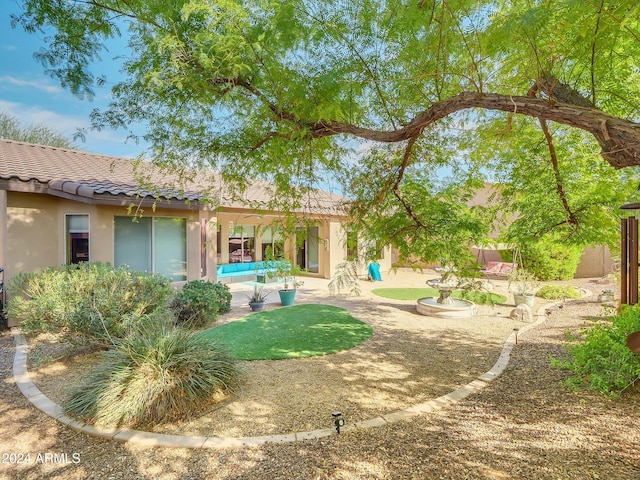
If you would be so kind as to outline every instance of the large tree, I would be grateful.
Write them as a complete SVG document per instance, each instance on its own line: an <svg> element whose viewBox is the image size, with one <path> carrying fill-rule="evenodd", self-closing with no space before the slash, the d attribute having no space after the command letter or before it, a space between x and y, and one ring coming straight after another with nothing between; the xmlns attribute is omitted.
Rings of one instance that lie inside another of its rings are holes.
<svg viewBox="0 0 640 480"><path fill-rule="evenodd" d="M415 194L435 201L450 197L440 178L443 166L457 184L486 174L514 187L545 158L551 195L560 208L558 217L530 228L541 231L563 225L569 238L587 243L599 240L599 235L584 235L598 220L579 185L600 179L584 162L612 182L630 183L614 169L640 165L640 5L634 0L534 0L522 1L438 0L382 1L360 0L88 0L23 0L25 13L13 20L28 29L51 32L47 46L37 54L50 73L79 96L92 94L96 79L91 73L91 63L102 55L110 39L125 31L130 44L125 65L126 79L113 88L113 102L107 111L93 113L94 127L124 127L141 122L149 127L142 135L151 143L150 156L171 167L206 166L221 170L228 179L267 178L281 187L315 187L331 176L345 182L345 189L357 199L355 211L371 216L367 203L380 215L401 211L407 224L384 230L388 238L416 228L421 232L435 231L430 212ZM600 192L609 214L620 193ZM587 133L591 141L571 133L561 125ZM507 155L506 137L512 152L519 151L519 157ZM541 142L531 145L533 129ZM583 174L582 183L568 181Z"/></svg>

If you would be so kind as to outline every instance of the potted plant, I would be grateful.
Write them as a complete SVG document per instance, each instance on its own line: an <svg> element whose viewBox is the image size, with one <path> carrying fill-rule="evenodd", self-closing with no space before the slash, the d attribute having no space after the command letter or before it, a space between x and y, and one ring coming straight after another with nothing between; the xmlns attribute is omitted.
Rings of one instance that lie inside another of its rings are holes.
<svg viewBox="0 0 640 480"><path fill-rule="evenodd" d="M508 278L509 282L508 289L513 293L515 305L526 304L531 307L533 307L535 294L539 287L540 283L533 274L523 269L516 269L510 273Z"/></svg>
<svg viewBox="0 0 640 480"><path fill-rule="evenodd" d="M264 261L260 262L256 262L255 268L256 274L256 282L261 283L266 283L268 275L267 274L267 269L271 266L269 261Z"/></svg>
<svg viewBox="0 0 640 480"><path fill-rule="evenodd" d="M263 309L265 300L269 293L263 293L263 287L259 287L256 285L253 292L249 297L249 305L252 311L262 311Z"/></svg>
<svg viewBox="0 0 640 480"><path fill-rule="evenodd" d="M302 273L302 269L296 265L292 265L291 261L281 260L274 263L274 269L268 272L269 278L276 277L284 282L283 288L278 291L280 296L282 306L288 306L294 304L297 287L301 286L304 282L297 280L296 276Z"/></svg>

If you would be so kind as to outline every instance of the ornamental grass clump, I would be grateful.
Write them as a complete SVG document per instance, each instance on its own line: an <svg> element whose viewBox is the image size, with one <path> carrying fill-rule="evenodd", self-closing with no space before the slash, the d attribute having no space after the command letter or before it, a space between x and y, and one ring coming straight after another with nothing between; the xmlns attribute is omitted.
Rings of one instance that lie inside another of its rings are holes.
<svg viewBox="0 0 640 480"><path fill-rule="evenodd" d="M157 314L145 318L129 335L114 341L113 347L99 353L99 362L84 380L83 386L79 387L65 404L65 411L88 422L104 426L123 426L132 427L181 419L210 407L234 392L240 375L237 361L220 345L206 338L196 336L184 329L174 326L172 320Z"/></svg>
<svg viewBox="0 0 640 480"><path fill-rule="evenodd" d="M536 292L536 296L541 298L554 300L565 299L576 299L581 296L580 292L574 288L569 286L547 285L541 288Z"/></svg>

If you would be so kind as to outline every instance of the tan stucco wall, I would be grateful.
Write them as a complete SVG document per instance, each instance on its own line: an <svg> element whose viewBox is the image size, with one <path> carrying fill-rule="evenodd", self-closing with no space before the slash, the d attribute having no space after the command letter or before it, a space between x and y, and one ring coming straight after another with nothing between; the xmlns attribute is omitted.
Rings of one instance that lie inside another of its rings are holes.
<svg viewBox="0 0 640 480"><path fill-rule="evenodd" d="M65 240L65 214L89 214L89 260L114 263L114 216L129 215L127 207L98 206L41 194L8 192L1 191L7 201L6 209L2 208L2 213L6 212L6 234L4 238L0 226L0 239L2 243L0 256L4 250L5 256L2 265L6 270L6 281L20 272L32 272L51 266L60 265L66 263ZM150 207L142 213L146 216L187 218L187 280L201 279L201 219L207 219L207 278L214 281L219 255L221 263L229 263L228 235L231 224L264 228L278 220L278 216L254 215L248 212L220 213L207 210L187 210L158 207L154 212ZM319 246L319 273L314 275L329 279L334 273L336 264L344 260L347 251L342 238L344 230L339 222L318 218ZM288 259L295 260L295 243L292 239L285 242L285 248ZM257 229L256 244L256 258L260 260L262 248L259 229ZM221 251L217 252L216 239L218 222L221 227ZM4 198L0 196L0 208Z"/></svg>
<svg viewBox="0 0 640 480"><path fill-rule="evenodd" d="M611 252L607 246L587 247L583 253L574 278L592 278L605 276L615 271L615 263L611 256Z"/></svg>
<svg viewBox="0 0 640 480"><path fill-rule="evenodd" d="M6 219L6 240L5 277L6 281L21 272L30 272L61 263L60 256L61 252L58 215L60 202L56 199L52 199L48 202L43 202L41 196L30 194L8 192L7 196Z"/></svg>
<svg viewBox="0 0 640 480"><path fill-rule="evenodd" d="M341 222L329 222L329 240L330 248L329 255L327 255L329 264L328 271L329 277L332 277L335 273L337 265L345 261L347 255L346 238L346 230Z"/></svg>
<svg viewBox="0 0 640 480"><path fill-rule="evenodd" d="M90 261L114 262L114 216L129 215L127 207L115 207L91 205L39 194L7 192L6 225L5 266L8 279L21 272L32 272L46 267L64 264L66 260L64 232L65 232L65 214L89 214L89 255ZM204 211L158 208L153 213L150 208L143 215L162 217L178 217L187 219L187 276L189 280L200 279L200 219L213 217L214 212ZM208 250L208 272L215 272L215 253ZM215 225L212 239L215 247Z"/></svg>
<svg viewBox="0 0 640 480"><path fill-rule="evenodd" d="M3 190L0 190L0 267L5 267L6 263L5 261L6 257L7 235L7 192Z"/></svg>

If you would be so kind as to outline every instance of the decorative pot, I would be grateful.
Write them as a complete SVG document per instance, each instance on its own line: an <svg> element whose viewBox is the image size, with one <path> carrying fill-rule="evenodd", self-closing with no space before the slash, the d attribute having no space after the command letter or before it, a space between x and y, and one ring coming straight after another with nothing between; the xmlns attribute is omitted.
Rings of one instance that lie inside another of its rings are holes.
<svg viewBox="0 0 640 480"><path fill-rule="evenodd" d="M526 304L530 307L533 307L534 303L535 295L520 295L514 294L514 302L516 306L520 305L521 304Z"/></svg>
<svg viewBox="0 0 640 480"><path fill-rule="evenodd" d="M249 307L250 305L251 310L255 312L262 311L264 306L264 302L249 302Z"/></svg>
<svg viewBox="0 0 640 480"><path fill-rule="evenodd" d="M296 290L279 290L280 299L283 306L288 306L293 305L293 304L295 300Z"/></svg>
<svg viewBox="0 0 640 480"><path fill-rule="evenodd" d="M614 302L615 301L614 294L612 293L602 293L597 297L597 301L600 303Z"/></svg>
<svg viewBox="0 0 640 480"><path fill-rule="evenodd" d="M255 280L259 283L266 283L267 279L267 275L263 274L257 274L257 280Z"/></svg>

